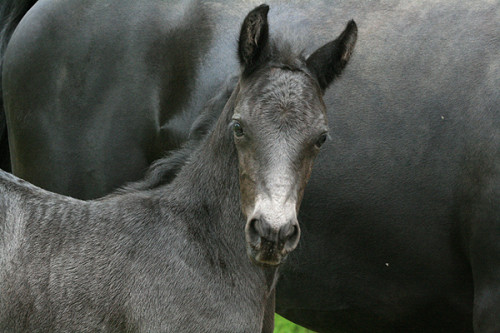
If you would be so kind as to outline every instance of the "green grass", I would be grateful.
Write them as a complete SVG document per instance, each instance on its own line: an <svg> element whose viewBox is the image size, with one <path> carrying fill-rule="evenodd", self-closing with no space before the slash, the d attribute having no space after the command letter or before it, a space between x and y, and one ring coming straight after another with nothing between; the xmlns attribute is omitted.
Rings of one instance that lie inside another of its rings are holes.
<svg viewBox="0 0 500 333"><path fill-rule="evenodd" d="M296 325L282 317L276 314L275 317L275 326L274 333L313 333L313 331L308 330L300 326Z"/></svg>

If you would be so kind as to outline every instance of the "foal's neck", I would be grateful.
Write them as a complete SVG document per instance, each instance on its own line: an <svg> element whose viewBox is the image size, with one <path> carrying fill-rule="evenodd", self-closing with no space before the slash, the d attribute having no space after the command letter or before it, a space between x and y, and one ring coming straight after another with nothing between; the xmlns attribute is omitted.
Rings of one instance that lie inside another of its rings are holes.
<svg viewBox="0 0 500 333"><path fill-rule="evenodd" d="M216 204L226 200L228 196L232 199L237 198L239 211L239 185L237 152L235 147L234 140L232 133L228 127L232 117L235 97L239 89L237 86L223 110L214 128L201 143L199 147L194 151L187 164L183 167L176 180L176 187L184 188L192 194L196 193L202 196L205 203L215 201Z"/></svg>
<svg viewBox="0 0 500 333"><path fill-rule="evenodd" d="M244 232L245 220L241 211L238 160L233 134L229 126L232 119L236 97L239 90L239 85L237 85L222 112L212 131L194 152L172 184L179 205L186 205L186 208L195 210L205 218L198 220L188 220L189 229L198 231L202 234L210 233L215 239L216 252L223 251L228 251L239 259L234 263L233 270L243 270L248 283L252 279L248 274L251 270L261 277L256 280L265 291L266 297L270 296L277 279L277 269L257 267L252 264L246 254L246 242ZM207 244L208 248L215 244ZM223 242L225 246L220 247ZM266 285L261 285L262 281Z"/></svg>
<svg viewBox="0 0 500 333"><path fill-rule="evenodd" d="M210 225L220 224L226 234L236 233L234 238L240 240L239 236L243 237L240 243L244 244L244 220L241 212L240 203L238 160L232 132L228 126L232 118L235 100L239 88L237 85L213 129L201 143L199 147L195 150L165 193L168 197L168 201L175 201L177 205L183 205L188 210L195 210L202 211L206 219L195 222L203 227L210 222Z"/></svg>

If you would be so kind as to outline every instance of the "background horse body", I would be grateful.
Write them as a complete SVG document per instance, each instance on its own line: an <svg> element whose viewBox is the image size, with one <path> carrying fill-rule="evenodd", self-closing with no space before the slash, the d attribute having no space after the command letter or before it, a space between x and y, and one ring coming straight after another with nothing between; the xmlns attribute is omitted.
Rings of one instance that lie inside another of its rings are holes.
<svg viewBox="0 0 500 333"><path fill-rule="evenodd" d="M17 25L22 18L29 9L31 7L36 3L36 0L22 0L18 1L5 1L0 4L0 75L2 71L3 58L6 48L11 36ZM0 78L0 168L11 172L11 165L8 141L8 136L6 124L5 113L3 107L2 81Z"/></svg>
<svg viewBox="0 0 500 333"><path fill-rule="evenodd" d="M272 26L306 38L303 42L305 53L340 29L345 17L354 17L360 24L360 42L340 87L325 92L331 139L319 159L304 197L301 216L302 242L283 268L277 296L277 312L301 324L323 332L471 332L499 332L500 272L500 197L498 88L500 84L498 3L489 1L396 1L374 2L343 1L304 3L299 1L276 4L269 16ZM140 178L142 169L166 147L154 142L171 141L177 132L181 141L205 100L238 66L226 50L236 42L236 31L232 25L251 5L247 3L232 3L225 7L218 2L147 3L117 2L54 2L41 0L20 24L8 48L4 65L4 91L15 173L43 186L79 196L98 196L125 181ZM198 31L204 31L209 38L200 38ZM141 57L133 53L148 49ZM136 39L126 35L134 31ZM142 41L143 47L133 45Z"/></svg>
<svg viewBox="0 0 500 333"><path fill-rule="evenodd" d="M9 46L4 63L6 81L4 85L5 105L11 135L12 163L14 173L46 189L84 199L100 197L121 185L126 181L139 179L151 162L185 141L190 126L197 112L183 112L188 109L199 110L201 102L205 102L225 78L225 73L197 88L198 73L203 65L200 60L206 57L208 44L212 39L213 28L207 20L207 9L196 2L176 2L99 1L87 2L75 1L59 4L49 1L40 1L32 9L18 28ZM235 59L229 69L233 75L238 69ZM233 21L232 32L237 30L237 21ZM53 179L54 172L59 175L58 180ZM20 137L14 133L24 132Z"/></svg>

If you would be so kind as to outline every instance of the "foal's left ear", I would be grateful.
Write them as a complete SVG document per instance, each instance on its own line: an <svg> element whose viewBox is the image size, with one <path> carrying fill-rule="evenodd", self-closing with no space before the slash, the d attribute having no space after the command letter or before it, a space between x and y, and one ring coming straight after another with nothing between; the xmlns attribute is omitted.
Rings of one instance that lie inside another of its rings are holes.
<svg viewBox="0 0 500 333"><path fill-rule="evenodd" d="M270 7L264 3L248 13L242 25L238 45L238 54L240 62L243 68L243 73L247 75L251 73L256 68L267 49L269 37L269 30L267 16Z"/></svg>
<svg viewBox="0 0 500 333"><path fill-rule="evenodd" d="M335 77L339 76L347 64L353 51L357 38L357 25L352 19L337 39L326 44L317 50L306 60L307 66L309 69L317 78L321 88L324 91L333 80Z"/></svg>

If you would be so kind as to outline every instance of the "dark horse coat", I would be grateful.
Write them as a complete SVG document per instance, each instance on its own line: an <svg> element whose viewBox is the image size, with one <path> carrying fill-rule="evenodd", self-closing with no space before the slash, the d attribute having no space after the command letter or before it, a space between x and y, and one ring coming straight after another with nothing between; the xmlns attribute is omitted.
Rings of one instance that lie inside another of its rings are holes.
<svg viewBox="0 0 500 333"><path fill-rule="evenodd" d="M359 44L340 86L326 91L325 100L329 116L330 136L306 191L301 210L302 243L283 267L277 295L277 311L289 318L319 331L348 332L472 332L500 332L500 229L499 56L499 6L497 1L393 1L345 1L285 2L274 5L269 18L274 27L301 36L305 54L328 39L344 22L346 17L355 17L360 26ZM16 31L7 50L3 74L5 106L8 114L14 172L40 185L61 192L88 197L102 195L127 180L139 179L148 163L183 139L202 105L216 93L223 82L237 71L237 63L230 55L237 36L234 24L253 5L241 2L196 2L76 1L58 2L42 0L26 15Z"/></svg>

